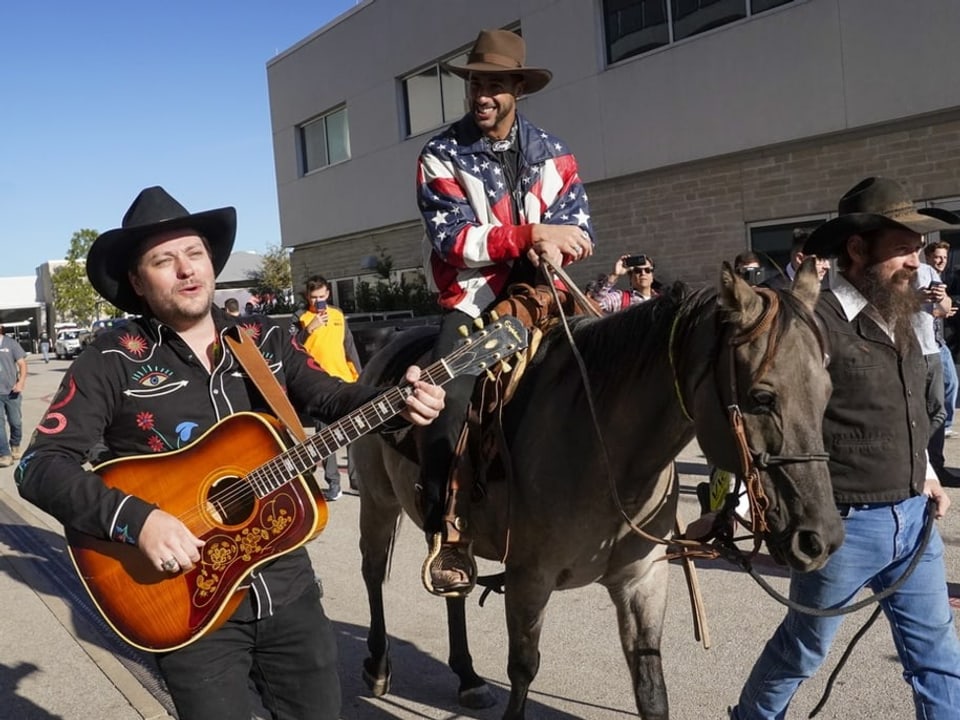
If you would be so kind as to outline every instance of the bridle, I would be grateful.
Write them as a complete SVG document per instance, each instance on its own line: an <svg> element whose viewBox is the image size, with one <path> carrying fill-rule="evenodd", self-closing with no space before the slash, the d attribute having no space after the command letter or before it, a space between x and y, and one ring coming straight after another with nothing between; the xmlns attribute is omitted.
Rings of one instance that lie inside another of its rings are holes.
<svg viewBox="0 0 960 720"><path fill-rule="evenodd" d="M767 336L766 348L760 362L751 379L751 386L762 379L771 368L779 348L780 335L775 330L776 321L782 310L780 297L776 291L764 288L755 288L757 292L764 301L764 309L754 325L733 335L727 342L727 365L729 369L729 394L725 406L729 422L737 447L741 473L750 502L751 526L754 537L754 555L759 549L762 536L769 532L766 515L770 502L761 480L761 471L776 467L793 483L784 466L813 462L828 462L829 453L773 454L753 450L747 438L743 413L738 402L739 392L735 354L738 347L751 343L763 335ZM817 338L822 358L826 361L826 355L824 335L812 317L807 322Z"/></svg>
<svg viewBox="0 0 960 720"><path fill-rule="evenodd" d="M751 373L750 386L762 379L773 365L779 348L780 334L776 331L782 310L780 294L768 288L753 288L765 305L759 316L750 327L727 334L718 327L718 335L730 335L717 343L713 356L720 405L725 410L739 461L738 476L744 484L748 496L751 516L749 526L753 542L750 559L759 552L763 538L770 531L765 517L771 503L762 482L761 471L777 468L793 484L792 479L785 468L791 465L814 462L828 462L828 453L776 454L753 450L747 436L744 414L739 401L738 365L736 355L737 348L755 341L763 336L767 337L766 347L757 368ZM713 527L707 534L697 539L702 545L692 550L697 556L718 557L740 552L733 543L732 530L735 518L742 523L731 508L725 508L718 515ZM677 340L681 317L679 312L670 333L669 357L679 404L686 418L693 422L686 405L678 368ZM814 332L824 363L827 357L825 335L812 314L804 314L797 308L797 316ZM721 378L721 365L727 366L726 381ZM690 393L695 393L700 383L695 383ZM682 555L691 549L683 548Z"/></svg>

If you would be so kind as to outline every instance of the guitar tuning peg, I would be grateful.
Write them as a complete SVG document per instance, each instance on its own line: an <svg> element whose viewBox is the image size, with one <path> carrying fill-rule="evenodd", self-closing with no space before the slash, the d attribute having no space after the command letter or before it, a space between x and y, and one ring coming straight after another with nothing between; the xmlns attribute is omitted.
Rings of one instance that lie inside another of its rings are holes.
<svg viewBox="0 0 960 720"><path fill-rule="evenodd" d="M488 379L492 382L496 382L496 377L492 371L488 369L487 371L486 369L486 375Z"/></svg>
<svg viewBox="0 0 960 720"><path fill-rule="evenodd" d="M477 329L481 329L485 326L484 325L482 318L478 317L474 319L474 324Z"/></svg>
<svg viewBox="0 0 960 720"><path fill-rule="evenodd" d="M458 327L458 332L461 336L466 337L470 336L469 335L469 330L467 326L466 325L462 325Z"/></svg>
<svg viewBox="0 0 960 720"><path fill-rule="evenodd" d="M502 372L507 373L511 371L512 369L511 365L505 360L501 360L499 366Z"/></svg>
<svg viewBox="0 0 960 720"><path fill-rule="evenodd" d="M497 321L499 318L499 313L496 311L490 311L489 315L492 322L493 321Z"/></svg>

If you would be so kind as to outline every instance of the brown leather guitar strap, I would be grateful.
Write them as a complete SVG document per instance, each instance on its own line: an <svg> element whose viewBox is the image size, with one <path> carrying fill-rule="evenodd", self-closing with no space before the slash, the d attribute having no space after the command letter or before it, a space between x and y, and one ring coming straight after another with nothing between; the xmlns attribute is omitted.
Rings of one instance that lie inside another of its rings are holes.
<svg viewBox="0 0 960 720"><path fill-rule="evenodd" d="M307 437L297 414L285 393L260 352L242 329L238 329L239 340L228 334L224 336L234 355L276 416L281 420L296 440L303 442Z"/></svg>

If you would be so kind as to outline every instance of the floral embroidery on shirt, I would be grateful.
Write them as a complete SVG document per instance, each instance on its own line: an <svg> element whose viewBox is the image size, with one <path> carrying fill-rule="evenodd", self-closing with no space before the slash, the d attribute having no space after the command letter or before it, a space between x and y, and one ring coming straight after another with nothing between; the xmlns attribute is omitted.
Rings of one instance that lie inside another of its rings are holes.
<svg viewBox="0 0 960 720"><path fill-rule="evenodd" d="M139 358L147 351L147 344L145 338L127 333L122 335L118 340L118 344L131 354Z"/></svg>
<svg viewBox="0 0 960 720"><path fill-rule="evenodd" d="M198 427L198 423L186 421L179 423L176 427L176 431L180 441L185 444L189 442L194 430Z"/></svg>
<svg viewBox="0 0 960 720"><path fill-rule="evenodd" d="M142 430L148 431L154 428L154 418L153 413L147 412L141 412L137 414L136 421L138 427Z"/></svg>

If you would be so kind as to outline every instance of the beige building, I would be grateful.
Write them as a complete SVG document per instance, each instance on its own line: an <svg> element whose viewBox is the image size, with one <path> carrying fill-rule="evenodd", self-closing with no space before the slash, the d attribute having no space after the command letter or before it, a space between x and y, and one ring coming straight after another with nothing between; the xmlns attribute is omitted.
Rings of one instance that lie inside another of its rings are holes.
<svg viewBox="0 0 960 720"><path fill-rule="evenodd" d="M720 262L750 247L782 261L793 226L827 219L840 195L862 177L881 173L902 179L923 201L960 210L960 89L954 56L960 29L960 1L944 0L489 0L481 4L445 0L366 0L267 63L283 246L293 248L294 285L317 271L334 280L339 301L349 309L355 288L381 253L393 260L394 275L419 273L422 235L414 196L416 157L429 137L463 114L464 83L439 67L466 52L481 27L518 29L527 40L528 64L551 68L555 78L544 90L520 101L520 110L534 122L563 138L573 148L589 193L599 249L593 259L570 269L581 284L607 269L624 252L652 254L660 277L700 283L715 278Z"/></svg>

